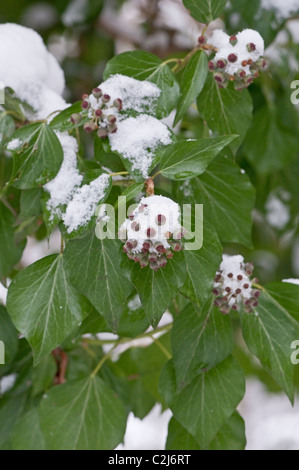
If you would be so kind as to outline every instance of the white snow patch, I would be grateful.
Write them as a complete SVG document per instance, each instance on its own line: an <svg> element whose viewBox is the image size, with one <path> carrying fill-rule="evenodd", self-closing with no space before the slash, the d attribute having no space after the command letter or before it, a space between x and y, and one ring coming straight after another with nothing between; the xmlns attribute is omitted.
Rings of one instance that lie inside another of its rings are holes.
<svg viewBox="0 0 299 470"><path fill-rule="evenodd" d="M21 148L23 144L23 142L18 138L11 140L8 144L6 148L10 151L15 151Z"/></svg>
<svg viewBox="0 0 299 470"><path fill-rule="evenodd" d="M65 86L64 74L57 61L52 54L49 53L44 44L41 37L33 30L16 24L7 23L0 25L0 79L6 86L10 87L16 92L20 99L27 102L38 113L34 116L38 119L45 118L54 111L66 108L66 102L60 97L63 91Z"/></svg>
<svg viewBox="0 0 299 470"><path fill-rule="evenodd" d="M139 295L137 295L131 299L128 303L128 307L131 311L135 311L140 308L141 308L142 305L141 302Z"/></svg>
<svg viewBox="0 0 299 470"><path fill-rule="evenodd" d="M4 305L5 307L6 303L8 289L6 287L5 288L1 282L0 284L0 304Z"/></svg>
<svg viewBox="0 0 299 470"><path fill-rule="evenodd" d="M17 377L17 375L15 374L11 374L9 375L4 377L0 379L0 393L1 395L9 391L14 385L16 381Z"/></svg>
<svg viewBox="0 0 299 470"><path fill-rule="evenodd" d="M294 284L296 285L299 285L299 279L285 279L281 282Z"/></svg>
<svg viewBox="0 0 299 470"><path fill-rule="evenodd" d="M91 219L95 213L98 204L104 197L109 184L109 174L101 174L96 180L92 181L89 185L85 185L77 189L71 201L68 205L65 213L61 216L67 228L68 234L87 224Z"/></svg>
<svg viewBox="0 0 299 470"><path fill-rule="evenodd" d="M44 186L44 189L50 193L50 198L47 203L47 209L51 212L53 221L54 216L57 215L61 217L61 206L69 203L77 188L81 185L83 177L79 172L77 168L77 159L78 145L76 139L66 133L57 132L56 134L62 146L64 154L64 159L61 167L56 177Z"/></svg>
<svg viewBox="0 0 299 470"><path fill-rule="evenodd" d="M117 74L112 76L100 85L99 88L102 89L103 93L110 95L113 101L118 98L123 101L123 110L133 109L138 112L142 112L146 110L152 111L155 104L161 93L160 87L148 81L142 81L119 74Z"/></svg>
<svg viewBox="0 0 299 470"><path fill-rule="evenodd" d="M140 171L143 177L147 179L149 170L152 164L155 150L161 145L165 146L171 144L171 134L168 128L161 122L149 115L142 114L137 117L130 117L119 122L118 125L118 130L115 134L111 134L109 137L112 151L120 152L128 161L132 163L132 171L136 170Z"/></svg>

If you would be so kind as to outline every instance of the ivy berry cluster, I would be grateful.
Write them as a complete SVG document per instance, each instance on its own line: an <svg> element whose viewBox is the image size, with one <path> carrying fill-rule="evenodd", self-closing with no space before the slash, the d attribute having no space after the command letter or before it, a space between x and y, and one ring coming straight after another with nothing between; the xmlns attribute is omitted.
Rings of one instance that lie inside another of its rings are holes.
<svg viewBox="0 0 299 470"><path fill-rule="evenodd" d="M252 313L259 304L258 299L260 295L260 290L252 288L257 279L250 280L254 269L253 263L244 263L244 259L241 255L234 256L224 255L220 268L215 277L213 293L216 297L214 304L218 307L223 314L229 314L232 310L239 311L242 309L247 313Z"/></svg>
<svg viewBox="0 0 299 470"><path fill-rule="evenodd" d="M81 122L84 117L89 119L84 125L84 129L88 134L97 131L98 138L105 139L110 134L116 133L118 129L117 125L118 113L122 110L123 104L122 100L118 98L113 101L109 94L104 94L100 88L94 88L91 95L84 94L82 98L82 112L72 115L71 120L75 125Z"/></svg>
<svg viewBox="0 0 299 470"><path fill-rule="evenodd" d="M183 250L183 244L182 240L185 235L185 231L179 222L180 216L180 210L178 204L168 198L161 196L151 196L142 199L137 207L128 217L120 229L119 236L124 243L123 251L127 254L128 258L140 264L141 268L149 267L156 272L161 268L165 268L169 260L173 258L175 252L179 252Z"/></svg>
<svg viewBox="0 0 299 470"><path fill-rule="evenodd" d="M239 91L249 86L259 75L259 70L266 68L266 62L263 57L264 51L264 40L258 32L250 29L246 29L236 35L230 36L221 30L215 30L210 41L214 49L215 55L208 63L209 70L213 73L215 80L220 88L226 88L231 80L234 84L234 88Z"/></svg>

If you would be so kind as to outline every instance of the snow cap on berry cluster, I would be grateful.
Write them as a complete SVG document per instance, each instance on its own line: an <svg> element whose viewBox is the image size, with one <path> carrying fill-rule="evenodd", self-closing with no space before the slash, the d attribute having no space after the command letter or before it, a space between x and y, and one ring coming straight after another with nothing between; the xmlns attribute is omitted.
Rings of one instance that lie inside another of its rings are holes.
<svg viewBox="0 0 299 470"><path fill-rule="evenodd" d="M86 132L98 131L98 136L104 139L110 134L114 134L118 131L117 121L122 118L119 113L123 110L125 111L131 109L138 112L146 111L150 112L155 105L162 91L155 84L145 81L139 81L131 77L127 77L120 74L116 74L95 88L90 95L84 94L82 100L82 110L81 114L74 114L71 121L75 124L79 124L83 118L87 116L90 120L83 125Z"/></svg>
<svg viewBox="0 0 299 470"><path fill-rule="evenodd" d="M209 69L213 72L215 80L221 88L226 87L230 81L234 81L236 90L248 87L259 74L259 70L265 67L267 62L263 59L264 49L264 40L256 30L246 29L236 35L230 36L221 30L215 30L210 41L211 45L218 49L214 59L209 62Z"/></svg>
<svg viewBox="0 0 299 470"><path fill-rule="evenodd" d="M251 277L254 269L253 263L245 263L244 258L240 255L233 256L223 255L223 260L217 273L214 282L214 287L213 292L216 297L215 302L223 314L228 314L232 310L236 310L240 311L242 307L246 313L252 313L254 308L258 306L258 299L260 295L260 291L253 288Z"/></svg>
<svg viewBox="0 0 299 470"><path fill-rule="evenodd" d="M119 233L119 238L125 242L124 251L130 259L140 263L141 267L150 266L151 269L156 270L162 267L165 267L169 259L173 258L173 252L182 251L183 247L181 240L184 236L184 230L180 223L180 210L179 205L167 197L159 196L149 196L141 199L140 203L136 209L132 212L121 227Z"/></svg>

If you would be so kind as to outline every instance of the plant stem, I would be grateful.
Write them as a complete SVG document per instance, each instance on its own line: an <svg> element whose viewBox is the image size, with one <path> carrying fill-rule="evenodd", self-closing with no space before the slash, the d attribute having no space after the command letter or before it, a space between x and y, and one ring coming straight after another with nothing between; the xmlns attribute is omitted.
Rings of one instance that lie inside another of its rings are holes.
<svg viewBox="0 0 299 470"><path fill-rule="evenodd" d="M119 176L125 175L129 175L129 173L125 171L122 172L112 173L109 174L110 177Z"/></svg>
<svg viewBox="0 0 299 470"><path fill-rule="evenodd" d="M168 359L171 359L171 355L167 349L161 344L162 343L153 336L158 333L168 332L172 329L173 323L171 323L155 329L144 333L134 338L123 338L116 340L91 340L87 338L84 339L85 347L87 342L90 345L100 346L105 345L113 344L112 349L105 355L102 358L92 373L90 377L95 377L101 368L104 364L112 355L115 350L119 345L132 342L132 344L129 349L136 347L134 341L141 339L147 338L151 338L157 345L161 349Z"/></svg>

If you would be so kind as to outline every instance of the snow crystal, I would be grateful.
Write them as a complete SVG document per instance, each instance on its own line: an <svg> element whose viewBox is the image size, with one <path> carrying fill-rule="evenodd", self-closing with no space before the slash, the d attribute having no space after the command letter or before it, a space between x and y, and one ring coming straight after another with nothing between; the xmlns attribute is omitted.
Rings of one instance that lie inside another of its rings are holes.
<svg viewBox="0 0 299 470"><path fill-rule="evenodd" d="M80 188L78 188L62 217L69 233L87 224L91 219L95 213L98 203L104 198L106 189L108 188L109 182L109 174L101 174L96 180L92 181L89 185L85 185Z"/></svg>
<svg viewBox="0 0 299 470"><path fill-rule="evenodd" d="M281 282L294 284L296 285L299 285L299 279L294 279L290 278L292 279L285 279Z"/></svg>
<svg viewBox="0 0 299 470"><path fill-rule="evenodd" d="M274 10L276 14L276 16L281 20L290 17L291 15L299 10L299 4L298 0L262 0L261 7L262 9L267 10Z"/></svg>
<svg viewBox="0 0 299 470"><path fill-rule="evenodd" d="M250 66L242 66L242 62L250 59L254 62L258 61L259 58L264 55L264 41L260 34L256 31L251 29L246 29L236 34L237 42L234 46L230 42L230 36L221 30L215 30L210 41L211 44L218 49L218 51L215 57L215 61L222 60L226 60L230 54L235 54L237 57L237 61L233 63L228 61L225 71L231 75L237 74L241 69L245 70L247 75L251 75ZM254 51L249 52L247 49L247 45L253 43L256 47Z"/></svg>
<svg viewBox="0 0 299 470"><path fill-rule="evenodd" d="M147 179L149 170L152 164L155 150L161 145L167 145L171 144L171 133L165 125L153 117L142 114L135 118L131 117L123 120L118 124L118 132L109 136L112 151L120 152L128 161L132 163L132 171L136 170L140 171L143 177Z"/></svg>
<svg viewBox="0 0 299 470"><path fill-rule="evenodd" d="M104 92L102 93L110 95L113 101L118 98L123 101L123 110L133 109L138 112L148 111L152 111L155 104L161 93L160 87L150 82L137 80L120 74L117 74L112 76L106 81L99 85L99 88Z"/></svg>
<svg viewBox="0 0 299 470"><path fill-rule="evenodd" d="M131 299L128 303L128 307L131 311L135 311L141 307L142 306L141 301L139 295L136 295L135 297Z"/></svg>
<svg viewBox="0 0 299 470"><path fill-rule="evenodd" d="M290 220L290 211L289 207L285 204L274 194L270 194L265 207L267 211L266 215L266 219L270 226L280 230L284 229Z"/></svg>
<svg viewBox="0 0 299 470"><path fill-rule="evenodd" d="M56 177L44 186L44 189L50 193L50 198L47 203L47 209L52 213L52 220L55 214L61 217L61 211L60 207L70 202L75 191L81 184L83 178L79 173L77 166L77 159L78 145L76 139L66 133L61 133L57 132L56 134L62 146L64 154L64 159L61 167Z"/></svg>
<svg viewBox="0 0 299 470"><path fill-rule="evenodd" d="M7 150L11 151L15 151L21 148L23 144L23 142L18 138L17 138L10 141L7 146Z"/></svg>

